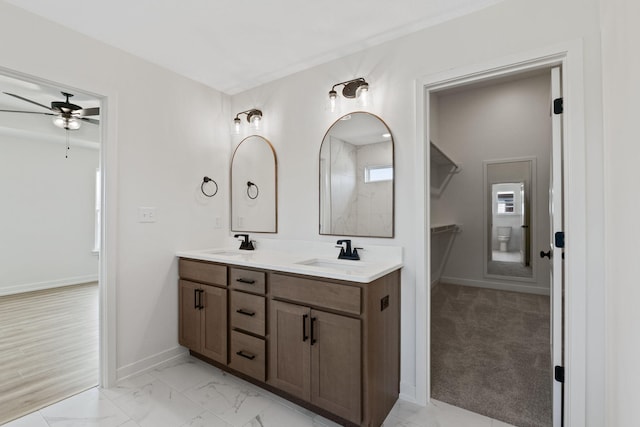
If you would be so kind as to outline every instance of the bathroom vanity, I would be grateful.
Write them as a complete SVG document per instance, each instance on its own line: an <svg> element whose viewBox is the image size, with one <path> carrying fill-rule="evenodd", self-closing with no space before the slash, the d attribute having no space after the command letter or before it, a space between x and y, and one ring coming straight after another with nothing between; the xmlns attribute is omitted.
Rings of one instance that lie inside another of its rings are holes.
<svg viewBox="0 0 640 427"><path fill-rule="evenodd" d="M400 262L391 261L381 262L342 261L322 258L306 258L296 255L224 250L179 252L179 343L190 350L192 355L344 425L357 426L380 426L398 398L400 363Z"/></svg>

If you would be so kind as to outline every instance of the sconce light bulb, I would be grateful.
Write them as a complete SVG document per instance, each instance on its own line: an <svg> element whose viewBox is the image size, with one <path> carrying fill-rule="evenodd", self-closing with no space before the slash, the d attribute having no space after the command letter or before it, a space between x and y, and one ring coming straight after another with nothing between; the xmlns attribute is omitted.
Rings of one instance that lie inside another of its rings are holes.
<svg viewBox="0 0 640 427"><path fill-rule="evenodd" d="M337 103L337 93L335 90L331 90L329 93L329 110L330 112L334 112L336 111Z"/></svg>
<svg viewBox="0 0 640 427"><path fill-rule="evenodd" d="M357 92L357 102L359 106L365 107L369 106L370 102L369 84L365 83L364 83L358 87Z"/></svg>
<svg viewBox="0 0 640 427"><path fill-rule="evenodd" d="M236 117L234 120L234 134L238 135L240 134L241 126L241 122L240 118Z"/></svg>
<svg viewBox="0 0 640 427"><path fill-rule="evenodd" d="M256 114L251 117L251 126L254 128L252 129L258 130L260 129L261 117L261 116Z"/></svg>

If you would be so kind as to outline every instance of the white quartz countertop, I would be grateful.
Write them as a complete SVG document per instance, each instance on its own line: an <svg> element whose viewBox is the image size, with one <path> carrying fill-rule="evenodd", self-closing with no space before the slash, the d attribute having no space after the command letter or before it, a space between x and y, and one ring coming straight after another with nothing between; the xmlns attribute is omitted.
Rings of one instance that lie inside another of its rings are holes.
<svg viewBox="0 0 640 427"><path fill-rule="evenodd" d="M312 276L364 283L369 283L389 273L402 267L402 260L401 251L395 256L383 256L375 251L362 251L361 260L337 260L337 251L331 245L333 254L329 255L326 251L284 251L258 248L252 251L221 247L201 250L195 250L179 251L175 254L179 257L223 263L236 266L256 268Z"/></svg>

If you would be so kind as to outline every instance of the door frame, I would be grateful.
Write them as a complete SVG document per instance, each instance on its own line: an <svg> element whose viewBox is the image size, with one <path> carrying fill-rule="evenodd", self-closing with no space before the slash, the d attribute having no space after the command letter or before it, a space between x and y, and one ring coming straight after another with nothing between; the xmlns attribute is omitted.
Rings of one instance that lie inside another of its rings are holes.
<svg viewBox="0 0 640 427"><path fill-rule="evenodd" d="M116 377L116 255L117 183L116 116L115 108L117 97L115 93L108 96L87 88L80 88L23 72L0 66L0 74L12 77L23 81L62 88L66 91L87 94L99 100L101 112L99 161L101 186L100 239L98 270L99 296L99 371L98 382L99 386L107 388L115 384Z"/></svg>
<svg viewBox="0 0 640 427"><path fill-rule="evenodd" d="M416 136L415 157L416 207L415 211L417 228L415 252L416 262L415 300L416 326L415 343L416 379L415 402L425 406L430 400L430 282L429 250L430 246L430 199L429 154L430 126L429 121L431 92L484 80L522 73L528 71L560 65L563 71L562 75L563 95L565 100L563 136L564 166L564 193L566 246L565 255L564 345L565 357L564 415L566 425L586 425L586 290L583 285L587 282L586 267L586 183L584 178L586 172L584 84L584 66L582 40L578 39L552 46L441 72L416 79Z"/></svg>

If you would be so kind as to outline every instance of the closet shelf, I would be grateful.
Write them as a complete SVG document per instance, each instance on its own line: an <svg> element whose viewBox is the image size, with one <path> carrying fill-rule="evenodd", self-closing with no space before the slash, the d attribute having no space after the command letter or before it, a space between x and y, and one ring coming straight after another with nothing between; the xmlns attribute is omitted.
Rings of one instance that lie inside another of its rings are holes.
<svg viewBox="0 0 640 427"><path fill-rule="evenodd" d="M459 166L448 156L438 147L432 142L430 142L431 160L435 165L440 166L445 166L452 169L452 173L459 171Z"/></svg>
<svg viewBox="0 0 640 427"><path fill-rule="evenodd" d="M435 234L447 232L455 232L459 231L459 227L455 224L446 224L448 225L431 226L431 234Z"/></svg>
<svg viewBox="0 0 640 427"><path fill-rule="evenodd" d="M456 163L438 147L432 142L430 142L431 189L431 193L438 196L440 195L448 183L452 176L454 174L460 171L460 166Z"/></svg>

